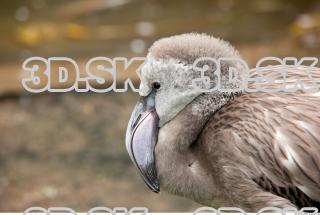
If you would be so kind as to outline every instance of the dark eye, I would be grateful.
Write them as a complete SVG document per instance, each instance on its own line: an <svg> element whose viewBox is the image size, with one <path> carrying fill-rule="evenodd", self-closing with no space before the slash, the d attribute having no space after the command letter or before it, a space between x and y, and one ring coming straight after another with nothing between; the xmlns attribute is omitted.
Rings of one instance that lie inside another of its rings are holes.
<svg viewBox="0 0 320 215"><path fill-rule="evenodd" d="M152 85L153 89L157 89L156 90L160 89L161 86L159 82L153 82Z"/></svg>

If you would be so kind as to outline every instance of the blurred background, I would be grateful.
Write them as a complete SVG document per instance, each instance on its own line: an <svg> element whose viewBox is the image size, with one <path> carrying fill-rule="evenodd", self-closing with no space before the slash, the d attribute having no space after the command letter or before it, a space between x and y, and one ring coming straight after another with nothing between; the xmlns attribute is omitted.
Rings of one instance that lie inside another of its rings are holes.
<svg viewBox="0 0 320 215"><path fill-rule="evenodd" d="M252 66L263 56L294 56L298 57L311 56L320 57L320 0L195 0L191 1L177 0L12 0L1 2L0 13L0 175L0 211L20 212L31 206L49 207L58 206L70 207L78 211L86 211L95 206L118 207L147 207L153 212L190 212L200 206L190 201L163 193L157 195L147 189L126 153L124 141L125 131L129 115L138 97L134 92L101 94L93 93L49 93L33 94L25 91L21 85L21 65L26 58L34 56L48 57L57 56L71 57L81 64L96 56L114 57L119 56L129 57L138 56L145 56L148 47L158 38L186 32L205 32L229 41L237 48L244 59Z"/></svg>

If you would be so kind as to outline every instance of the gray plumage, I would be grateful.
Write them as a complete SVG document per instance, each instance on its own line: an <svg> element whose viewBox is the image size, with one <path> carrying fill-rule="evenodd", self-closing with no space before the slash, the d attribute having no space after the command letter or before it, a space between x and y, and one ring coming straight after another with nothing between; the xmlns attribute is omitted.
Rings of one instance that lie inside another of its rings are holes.
<svg viewBox="0 0 320 215"><path fill-rule="evenodd" d="M285 93L281 92L273 93L249 93L225 94L217 92L200 94L189 102L175 116L160 127L155 153L155 164L161 187L171 193L189 198L202 204L215 207L239 207L249 212L255 212L264 207L320 207L320 93L306 93L299 91L294 93ZM239 55L229 44L205 35L185 34L160 41L151 48L148 56L159 59L173 58L179 62L190 63L197 55L214 57L228 55ZM288 81L291 77L306 79L304 68L286 68L290 71ZM314 69L312 74L315 79L320 80L320 69ZM264 72L275 75L271 70ZM272 87L278 87L275 83ZM197 43L202 38L201 42Z"/></svg>
<svg viewBox="0 0 320 215"><path fill-rule="evenodd" d="M319 97L304 95L299 96L290 94L280 95L262 93L258 95L251 93L241 95L222 108L213 115L202 129L202 120L199 115L195 117L188 111L188 107L173 120L160 129L160 134L171 132L173 137L164 139L160 136L156 150L157 165L160 179L172 192L182 195L188 192L187 196L201 203L213 206L237 206L248 211L256 211L262 207L273 206L282 208L295 205L298 207L319 206L320 192L320 125L320 114L318 110L320 103ZM170 149L172 143L176 145L181 144L181 157L175 156L176 152ZM212 185L199 189L208 183ZM175 184L182 184L178 189ZM198 137L195 141L192 137Z"/></svg>
<svg viewBox="0 0 320 215"><path fill-rule="evenodd" d="M161 39L155 42L149 49L149 55L157 59L174 59L179 61L183 63L192 64L197 58L202 57L212 57L216 58L223 57L239 57L238 51L233 48L229 43L221 39L212 37L205 34L200 34L193 33L189 34L183 34Z"/></svg>

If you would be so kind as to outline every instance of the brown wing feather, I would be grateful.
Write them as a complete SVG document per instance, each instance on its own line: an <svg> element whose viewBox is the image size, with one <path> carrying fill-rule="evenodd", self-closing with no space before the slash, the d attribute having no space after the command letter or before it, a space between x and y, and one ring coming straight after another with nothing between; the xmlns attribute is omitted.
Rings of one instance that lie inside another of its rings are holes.
<svg viewBox="0 0 320 215"><path fill-rule="evenodd" d="M239 169L250 178L256 182L263 190L267 190L277 195L288 199L299 207L302 206L319 206L320 196L320 93L306 93L300 91L292 93L245 93L217 113L213 118L215 130L226 130L231 131L233 149L237 152L233 158L237 164ZM292 80L292 77L297 77L301 80L311 80L306 76L305 69L291 69L291 73L287 74L288 80ZM320 86L320 69L314 69L311 74L318 82L318 86ZM278 84L270 85L267 86L273 88ZM261 178L266 179L261 182Z"/></svg>
<svg viewBox="0 0 320 215"><path fill-rule="evenodd" d="M281 187L276 185L272 183L272 181L268 179L269 178L265 176L261 176L261 177L257 179L253 179L263 190L267 191L279 196L287 199L299 208L308 207L315 207L319 209L320 209L320 202L315 201L313 200L298 188L294 186Z"/></svg>

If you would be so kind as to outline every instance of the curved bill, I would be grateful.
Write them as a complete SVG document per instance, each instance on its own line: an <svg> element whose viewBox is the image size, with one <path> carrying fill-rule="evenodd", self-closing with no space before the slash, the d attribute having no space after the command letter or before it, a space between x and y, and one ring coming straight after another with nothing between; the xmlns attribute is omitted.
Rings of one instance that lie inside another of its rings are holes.
<svg viewBox="0 0 320 215"><path fill-rule="evenodd" d="M133 111L130 119L128 125L126 133L126 147L130 157L133 162L139 170L142 176L144 181L148 186L151 190L157 193L160 191L160 187L156 172L154 152L157 141L158 133L158 127L159 119L154 106L154 94L152 93L146 97L142 97L135 107Z"/></svg>

